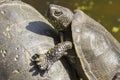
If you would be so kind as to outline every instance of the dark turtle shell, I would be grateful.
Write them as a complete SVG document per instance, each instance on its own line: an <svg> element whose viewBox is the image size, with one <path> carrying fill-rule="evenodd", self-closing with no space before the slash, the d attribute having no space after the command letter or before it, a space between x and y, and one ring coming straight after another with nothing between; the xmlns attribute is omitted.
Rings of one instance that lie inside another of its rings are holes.
<svg viewBox="0 0 120 80"><path fill-rule="evenodd" d="M73 44L74 42L76 52L79 59L82 65L83 69L89 80L112 80L113 78L120 68L120 48L119 43L104 27L94 20L81 11L79 10L74 14L72 22L72 30Z"/></svg>

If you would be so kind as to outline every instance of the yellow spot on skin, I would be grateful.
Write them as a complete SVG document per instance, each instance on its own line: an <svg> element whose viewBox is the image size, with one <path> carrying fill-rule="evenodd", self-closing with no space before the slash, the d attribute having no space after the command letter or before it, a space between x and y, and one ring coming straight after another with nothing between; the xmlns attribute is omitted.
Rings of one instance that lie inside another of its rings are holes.
<svg viewBox="0 0 120 80"><path fill-rule="evenodd" d="M40 57L39 60L41 63L44 59L44 57Z"/></svg>
<svg viewBox="0 0 120 80"><path fill-rule="evenodd" d="M115 27L112 28L112 32L113 32L117 33L120 29L120 28L115 26Z"/></svg>

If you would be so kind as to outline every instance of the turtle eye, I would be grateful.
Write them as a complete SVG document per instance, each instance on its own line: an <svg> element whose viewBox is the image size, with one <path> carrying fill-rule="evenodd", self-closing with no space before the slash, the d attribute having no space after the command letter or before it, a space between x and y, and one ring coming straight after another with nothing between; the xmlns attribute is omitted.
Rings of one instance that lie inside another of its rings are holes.
<svg viewBox="0 0 120 80"><path fill-rule="evenodd" d="M54 14L55 16L59 16L63 14L61 11L55 11Z"/></svg>

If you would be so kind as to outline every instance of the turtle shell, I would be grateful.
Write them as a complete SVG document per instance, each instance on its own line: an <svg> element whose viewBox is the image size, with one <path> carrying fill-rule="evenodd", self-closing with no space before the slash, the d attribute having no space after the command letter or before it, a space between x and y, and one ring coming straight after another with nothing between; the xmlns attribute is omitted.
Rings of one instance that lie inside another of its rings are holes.
<svg viewBox="0 0 120 80"><path fill-rule="evenodd" d="M30 60L34 54L43 54L49 50L49 49L54 47L54 43L57 41L55 37L57 37L57 34L45 18L37 11L32 7L31 6L20 1L9 1L5 2L2 2L0 5L0 80L59 80L70 80L71 78L66 70L66 68L64 68L68 65L61 63L61 61L57 61L51 68L48 72L48 74L49 78L45 77L43 77L39 74L39 70L36 69L34 65L31 65L31 60Z"/></svg>
<svg viewBox="0 0 120 80"><path fill-rule="evenodd" d="M112 80L113 78L120 68L120 50L119 43L104 27L94 20L81 11L79 10L74 14L73 19L71 27L72 25L72 30L73 44L74 42L76 52L79 59L82 65L82 67L89 80Z"/></svg>

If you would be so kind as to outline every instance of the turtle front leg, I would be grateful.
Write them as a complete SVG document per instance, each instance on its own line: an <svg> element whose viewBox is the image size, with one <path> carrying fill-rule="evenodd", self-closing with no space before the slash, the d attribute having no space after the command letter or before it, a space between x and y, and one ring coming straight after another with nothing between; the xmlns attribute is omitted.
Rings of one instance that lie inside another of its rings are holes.
<svg viewBox="0 0 120 80"><path fill-rule="evenodd" d="M36 63L40 70L49 70L50 67L64 55L67 55L67 51L66 53L67 50L72 48L72 43L69 41L64 41L66 42L62 42L56 45L55 46L55 47L50 49L48 52L43 55L42 53L42 55L40 54L41 55L36 54L37 58L35 59Z"/></svg>

